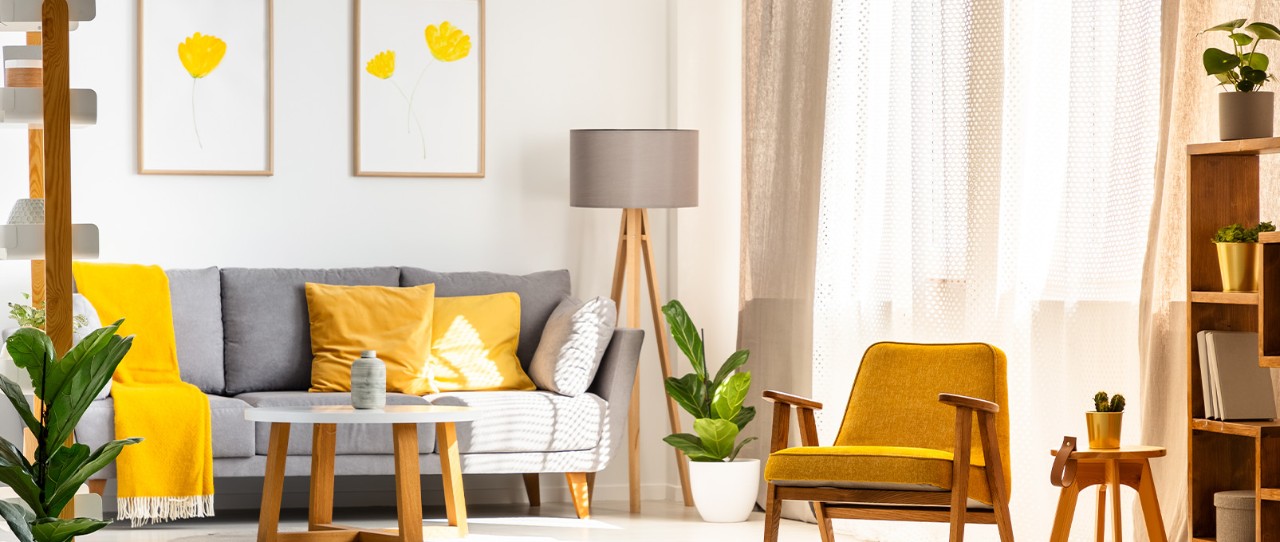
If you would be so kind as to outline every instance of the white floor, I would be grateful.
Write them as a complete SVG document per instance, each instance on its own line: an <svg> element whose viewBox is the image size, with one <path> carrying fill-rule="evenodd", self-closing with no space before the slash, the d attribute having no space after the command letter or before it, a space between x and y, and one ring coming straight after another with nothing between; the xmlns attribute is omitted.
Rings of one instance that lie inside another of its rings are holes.
<svg viewBox="0 0 1280 542"><path fill-rule="evenodd" d="M670 502L654 501L643 503L643 513L637 516L629 514L626 502L596 502L591 520L577 520L568 504L548 504L537 510L523 506L479 506L471 508L470 535L464 540L480 542L558 542L562 541L671 542L689 541L708 542L733 542L762 540L763 528L762 514L756 512L748 522L736 524L704 524L694 509ZM213 518L131 529L124 523L118 523L84 539L99 542L154 542L178 540L196 542L255 541L256 519L252 511L232 511ZM395 526L394 509L340 510L335 513L335 522L369 528L389 528ZM783 519L780 542L818 542L820 538L815 526ZM286 510L282 519L282 530L306 530L305 511ZM443 510L429 508L425 511L427 528L445 525L441 519ZM840 541L851 542L852 538L836 537ZM445 540L428 536L427 540Z"/></svg>

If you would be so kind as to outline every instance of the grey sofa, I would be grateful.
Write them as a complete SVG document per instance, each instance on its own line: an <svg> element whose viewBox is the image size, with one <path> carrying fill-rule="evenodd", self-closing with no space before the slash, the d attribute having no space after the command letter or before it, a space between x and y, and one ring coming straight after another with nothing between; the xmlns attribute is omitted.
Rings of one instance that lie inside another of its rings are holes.
<svg viewBox="0 0 1280 542"><path fill-rule="evenodd" d="M434 282L439 297L515 292L521 297L521 332L517 354L526 367L538 345L544 325L559 301L571 291L568 271L549 271L520 276L485 273L440 273L417 268L381 267L337 269L208 269L166 271L170 282L178 357L183 380L206 392L211 405L215 478L264 476L269 426L245 421L244 409L261 406L350 404L349 393L309 393L311 354L304 282L346 285L414 286ZM601 367L588 393L572 398L544 391L455 392L423 396L388 394L388 404L428 404L485 407L483 419L457 426L463 473L594 473L604 469L623 442L623 430L644 332L637 329L616 329L605 352ZM337 475L393 475L392 435L388 426L338 426L335 465ZM95 448L115 437L113 398L95 400L76 429L77 440ZM296 425L291 430L288 453L286 476L309 475L311 432L308 425ZM433 426L422 426L419 431L422 473L440 473ZM536 477L526 476L531 501L537 501ZM94 476L99 480L115 478L114 465Z"/></svg>

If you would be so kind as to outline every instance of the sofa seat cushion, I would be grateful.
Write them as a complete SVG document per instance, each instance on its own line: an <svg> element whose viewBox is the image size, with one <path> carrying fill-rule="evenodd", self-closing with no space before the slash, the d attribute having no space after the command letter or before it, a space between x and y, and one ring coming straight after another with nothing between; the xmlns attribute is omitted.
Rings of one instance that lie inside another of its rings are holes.
<svg viewBox="0 0 1280 542"><path fill-rule="evenodd" d="M364 455L394 454L391 424L337 424L335 455ZM236 396L253 407L281 407L351 405L351 393L319 393L292 391L275 392L252 392ZM291 424L287 455L310 455L312 446L312 424ZM419 453L432 453L435 449L435 429L433 424L419 424ZM259 455L267 455L269 447L271 423L258 423L256 430L257 446L256 450ZM428 402L420 396L388 393L386 397L388 405L424 405Z"/></svg>
<svg viewBox="0 0 1280 542"><path fill-rule="evenodd" d="M481 392L452 392L428 395L426 399L434 405L465 406L483 409L481 418L473 422L456 424L461 453L554 452L588 450L597 447L607 429L608 403L592 393L569 397L545 391L485 391Z"/></svg>
<svg viewBox="0 0 1280 542"><path fill-rule="evenodd" d="M253 457L256 452L253 422L245 421L244 410L250 406L241 400L213 395L207 395L210 404L213 457L227 459ZM85 444L94 449L116 438L114 421L115 417L114 398L109 397L92 403L75 429L77 441ZM119 438L127 438L135 435L120 435Z"/></svg>
<svg viewBox="0 0 1280 542"><path fill-rule="evenodd" d="M951 489L953 453L946 451L922 448L882 446L809 446L782 449L770 455L764 472L767 481L782 486L863 488L944 491ZM990 493L987 486L985 469L981 457L973 457L969 474L969 498L990 505Z"/></svg>

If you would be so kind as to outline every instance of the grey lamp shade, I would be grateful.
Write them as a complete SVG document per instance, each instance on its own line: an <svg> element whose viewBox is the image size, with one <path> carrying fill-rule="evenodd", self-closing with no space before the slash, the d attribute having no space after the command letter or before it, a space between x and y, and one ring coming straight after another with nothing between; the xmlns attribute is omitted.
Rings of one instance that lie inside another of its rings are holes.
<svg viewBox="0 0 1280 542"><path fill-rule="evenodd" d="M603 208L664 208L693 207L698 205L698 132L694 130L571 130L570 135L570 204L574 207Z"/></svg>

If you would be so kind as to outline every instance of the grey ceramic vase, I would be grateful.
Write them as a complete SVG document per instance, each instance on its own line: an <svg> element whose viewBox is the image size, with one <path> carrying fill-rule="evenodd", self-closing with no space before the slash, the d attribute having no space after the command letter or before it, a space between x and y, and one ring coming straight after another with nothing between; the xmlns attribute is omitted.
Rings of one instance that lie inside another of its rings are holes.
<svg viewBox="0 0 1280 542"><path fill-rule="evenodd" d="M386 401L386 367L384 362L377 358L375 351L363 351L360 358L353 362L351 370L351 380L350 384L352 404L355 409L380 409L385 407Z"/></svg>
<svg viewBox="0 0 1280 542"><path fill-rule="evenodd" d="M1220 139L1224 141L1254 138L1273 137L1274 103L1274 94L1270 92L1221 92L1219 96L1219 117Z"/></svg>

